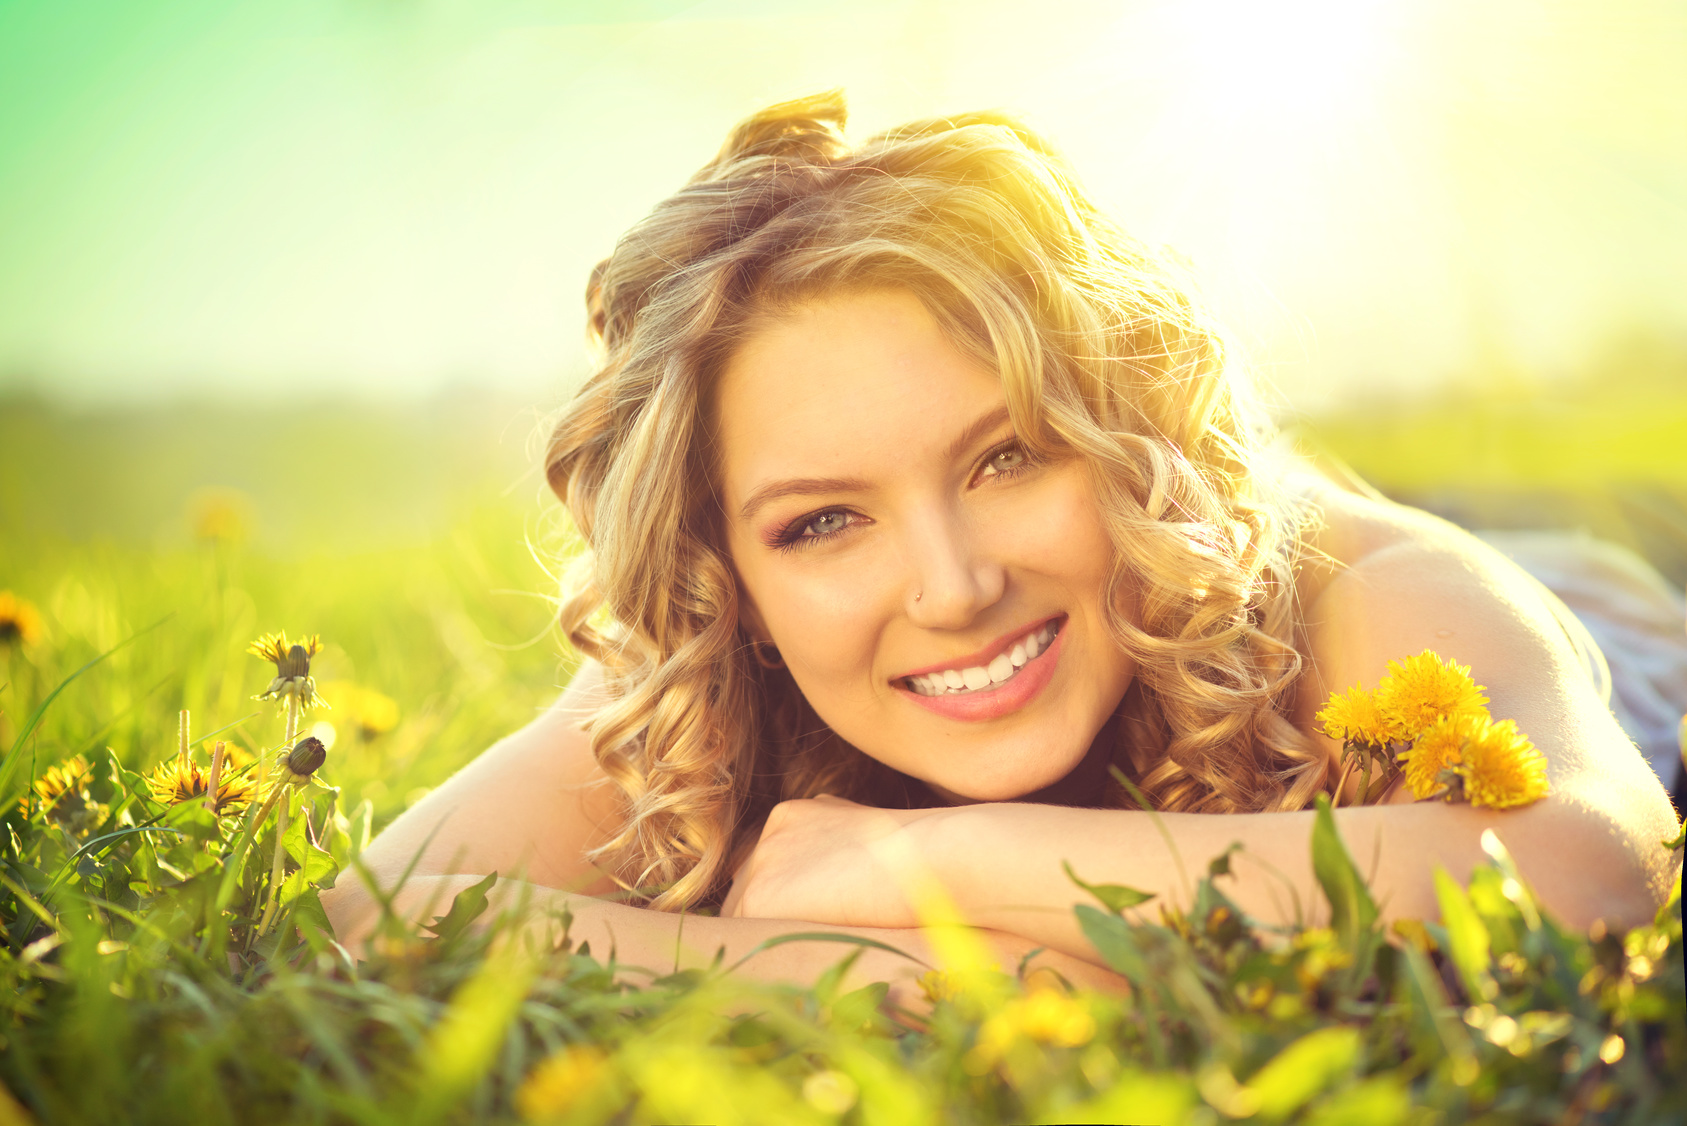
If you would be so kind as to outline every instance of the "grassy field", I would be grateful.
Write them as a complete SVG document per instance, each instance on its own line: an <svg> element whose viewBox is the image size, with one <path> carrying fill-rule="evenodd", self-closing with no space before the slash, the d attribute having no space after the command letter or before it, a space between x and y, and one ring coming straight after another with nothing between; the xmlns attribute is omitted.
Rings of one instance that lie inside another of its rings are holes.
<svg viewBox="0 0 1687 1126"><path fill-rule="evenodd" d="M1687 589L1687 372L1678 379L1643 387L1576 387L1548 396L1514 399L1479 396L1349 410L1304 420L1295 429L1308 447L1331 453L1389 495L1436 512L1466 527L1518 530L1544 528L1581 529L1632 549L1650 561L1678 590Z"/></svg>
<svg viewBox="0 0 1687 1126"><path fill-rule="evenodd" d="M4 811L0 970L0 1122L847 1122L1687 1122L1687 1031L1679 895L1652 926L1623 935L1569 933L1542 915L1499 856L1463 890L1443 888L1444 918L1386 933L1331 827L1316 839L1333 924L1269 941L1225 900L1226 866L1211 867L1188 911L1081 909L1086 932L1137 988L1130 998L1088 996L977 963L960 944L947 974L928 978L929 1013L885 1013L882 989L840 995L834 977L807 990L756 987L719 973L685 973L634 988L606 951L515 948L493 956L470 894L425 933L390 922L373 948L351 953L332 945L313 892L353 864L364 837L553 698L573 666L549 628L555 557L569 545L531 463L532 414L467 398L400 408L336 404L262 411L208 405L81 414L30 402L0 403L0 584L39 615L0 631L0 806ZM1461 432L1462 416L1322 420L1318 439L1371 479L1397 491L1651 488L1681 496L1687 468L1660 453L1687 420L1651 410L1645 455L1616 421L1555 431L1559 454L1542 458L1523 421ZM156 795L146 777L177 759L180 712L192 717L191 763L208 770L210 734L257 760L283 747L286 719L276 703L253 701L277 670L245 649L275 630L323 639L310 671L331 710L306 713L299 730L327 744L327 761L288 798L288 831L250 805L218 814ZM40 784L79 755L88 769L48 800Z"/></svg>
<svg viewBox="0 0 1687 1126"><path fill-rule="evenodd" d="M333 730L334 774L351 807L368 797L381 821L554 698L572 666L548 628L557 535L525 455L534 420L511 409L439 402L409 410L342 408L261 413L205 409L75 417L28 404L0 411L0 584L35 602L47 621L46 637L14 669L12 720L41 688L144 626L163 621L146 639L112 656L84 687L110 708L96 722L68 706L47 714L40 737L62 747L110 746L131 767L142 769L173 753L178 709L193 712L197 732L235 723L223 736L253 752L276 737L274 709L251 702L264 668L243 650L259 634L279 630L320 634L325 645L312 670L333 710L311 717ZM359 703L374 693L395 703L397 714L372 725L360 724Z"/></svg>

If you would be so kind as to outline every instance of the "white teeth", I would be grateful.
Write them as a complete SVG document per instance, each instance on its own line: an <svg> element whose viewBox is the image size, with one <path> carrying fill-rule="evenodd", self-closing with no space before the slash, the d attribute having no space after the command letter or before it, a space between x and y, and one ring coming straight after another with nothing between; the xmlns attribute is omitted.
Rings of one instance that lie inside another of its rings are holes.
<svg viewBox="0 0 1687 1126"><path fill-rule="evenodd" d="M1058 632L1059 622L1050 622L1039 630L1014 643L1009 650L996 656L987 666L976 666L960 670L952 669L907 678L906 683L910 689L921 695L935 696L975 691L1007 681L1021 668L1047 650Z"/></svg>

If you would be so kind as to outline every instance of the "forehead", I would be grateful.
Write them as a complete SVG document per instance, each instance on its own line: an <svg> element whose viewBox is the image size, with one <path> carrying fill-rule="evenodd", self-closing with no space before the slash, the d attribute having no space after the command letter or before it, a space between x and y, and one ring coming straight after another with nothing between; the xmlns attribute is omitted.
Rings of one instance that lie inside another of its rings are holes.
<svg viewBox="0 0 1687 1126"><path fill-rule="evenodd" d="M736 348L723 367L714 400L716 438L723 489L730 510L761 483L773 476L857 476L908 465L920 454L943 448L960 430L1004 400L998 378L951 342L927 307L911 291L888 289L844 294L808 302L762 323Z"/></svg>

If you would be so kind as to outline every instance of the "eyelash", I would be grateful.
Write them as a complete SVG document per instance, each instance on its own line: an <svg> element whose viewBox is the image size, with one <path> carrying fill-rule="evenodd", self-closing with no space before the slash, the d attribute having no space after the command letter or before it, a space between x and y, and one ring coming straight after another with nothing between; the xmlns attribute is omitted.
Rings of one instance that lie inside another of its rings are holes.
<svg viewBox="0 0 1687 1126"><path fill-rule="evenodd" d="M847 509L829 508L802 515L779 529L773 538L772 547L784 553L804 550L840 534L842 530L812 536L802 534L806 529L822 517L833 515L854 516ZM1034 464L1018 439L1012 439L995 447L986 454L975 476L990 466L995 459L1007 452L1017 452L1024 458L1020 464L1004 469L998 469L990 476L1000 479L1011 479L1032 468Z"/></svg>

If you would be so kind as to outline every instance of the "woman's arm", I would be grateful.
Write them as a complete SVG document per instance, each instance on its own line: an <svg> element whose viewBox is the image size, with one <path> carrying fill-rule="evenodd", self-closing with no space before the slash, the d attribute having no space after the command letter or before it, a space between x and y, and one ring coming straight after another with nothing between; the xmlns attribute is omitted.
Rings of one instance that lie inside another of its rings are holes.
<svg viewBox="0 0 1687 1126"><path fill-rule="evenodd" d="M943 943L924 928L851 928L780 919L717 918L648 910L517 881L500 880L493 888L484 921L515 905L526 909L524 928L549 943L561 937L555 918L565 909L572 916L567 935L576 948L587 942L594 957L606 962L612 953L623 972L655 978L678 970L711 966L719 953L726 967L748 958L737 974L759 981L810 984L855 948L841 941L816 940L786 943L752 954L763 941L792 933L827 933L883 943L912 957L866 946L845 979L845 989L881 981L891 984L890 1000L906 1009L924 1009L916 979L929 968L943 968ZM1056 970L1075 986L1110 992L1126 991L1124 979L1083 959L1045 948L1020 935L974 929L971 933L1003 971L1012 974L1020 967ZM480 881L480 875L414 876L394 899L394 909L404 919L426 920L445 913L454 895ZM376 921L372 911L355 929L342 934L342 944L359 951Z"/></svg>
<svg viewBox="0 0 1687 1126"><path fill-rule="evenodd" d="M453 896L495 870L501 877L493 892L495 908L526 898L539 913L567 908L573 915L572 939L589 942L599 958L615 948L619 962L660 973L708 963L724 944L729 965L771 936L799 931L828 930L876 939L937 965L928 935L916 929L856 929L816 926L808 922L684 916L632 907L593 897L612 894L615 884L585 861L584 851L599 841L616 815L613 794L597 767L581 723L602 701L601 671L588 662L556 705L527 727L498 743L386 828L361 856L383 892L391 893L409 867L410 875L394 897L394 910L406 920L427 921L448 911ZM380 904L351 869L321 896L340 943L359 953L379 920ZM757 955L740 971L759 979L808 983L848 952L847 946L815 941L780 946ZM907 986L925 967L869 948L854 967L854 980L902 982L903 1003L909 1003ZM1116 976L1050 951L1035 960L1097 989L1122 987ZM980 933L1010 972L1036 944L1016 935Z"/></svg>
<svg viewBox="0 0 1687 1126"><path fill-rule="evenodd" d="M1305 728L1328 689L1376 683L1393 660L1430 648L1471 668L1488 691L1494 716L1515 719L1547 757L1551 796L1526 808L1501 812L1439 802L1401 803L1336 810L1336 823L1386 917L1438 917L1432 874L1438 864L1462 882L1485 857L1479 842L1486 828L1496 831L1548 909L1571 926L1585 926L1597 917L1623 927L1649 920L1673 883L1681 859L1661 846L1678 828L1666 794L1592 689L1552 616L1524 578L1477 542L1429 528L1409 541L1370 554L1332 580L1308 613L1316 665L1297 718ZM1234 840L1244 845L1224 889L1247 913L1267 922L1292 921L1296 899L1312 923L1325 911L1310 862L1311 811L1231 815L1161 814L1183 870L1151 818L1142 812L1011 804L985 804L894 815L827 799L780 806L729 899L727 909L747 915L794 914L862 925L907 923L915 914L904 888L910 871L923 867L977 925L1011 931L1079 957L1096 957L1078 930L1070 906L1086 898L1061 873L1064 859L1089 883L1120 883L1186 904L1190 878Z"/></svg>

